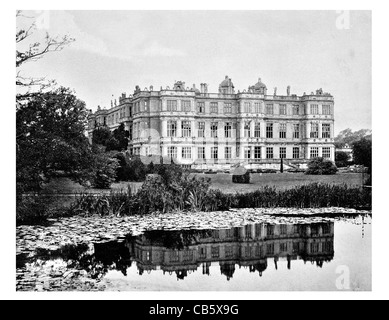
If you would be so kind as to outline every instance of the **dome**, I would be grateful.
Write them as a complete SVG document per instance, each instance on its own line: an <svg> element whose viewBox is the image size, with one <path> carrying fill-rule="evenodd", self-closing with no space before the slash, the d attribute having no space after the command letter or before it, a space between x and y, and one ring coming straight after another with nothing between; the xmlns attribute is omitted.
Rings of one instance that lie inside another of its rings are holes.
<svg viewBox="0 0 389 320"><path fill-rule="evenodd" d="M261 81L261 78L259 78L257 83L256 83L254 87L256 88L254 89L267 88L265 84Z"/></svg>
<svg viewBox="0 0 389 320"><path fill-rule="evenodd" d="M225 76L225 79L221 82L220 87L228 87L233 86L232 82L230 81L232 80L227 77L229 76Z"/></svg>

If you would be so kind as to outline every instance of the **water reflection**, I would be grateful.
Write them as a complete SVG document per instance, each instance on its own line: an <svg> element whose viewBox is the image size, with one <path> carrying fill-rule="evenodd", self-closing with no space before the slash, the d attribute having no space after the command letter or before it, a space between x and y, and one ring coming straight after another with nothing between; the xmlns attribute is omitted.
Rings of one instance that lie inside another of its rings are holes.
<svg viewBox="0 0 389 320"><path fill-rule="evenodd" d="M155 231L149 231L139 236L134 237L130 236L120 242L111 242L94 245L94 261L100 261L102 265L119 270L125 275L133 260L135 261L139 274L150 273L156 270L162 270L164 274L176 274L177 279L184 279L191 273L201 269L203 274L209 275L211 264L219 263L220 271L229 280L233 278L236 268L246 267L250 272L258 273L261 277L268 267L268 261L272 259L277 270L279 260L286 260L288 269L292 269L294 260L302 260L322 267L325 262L330 262L334 257L334 222L323 222L308 224L281 224L275 225L263 223L249 225L222 230Z"/></svg>

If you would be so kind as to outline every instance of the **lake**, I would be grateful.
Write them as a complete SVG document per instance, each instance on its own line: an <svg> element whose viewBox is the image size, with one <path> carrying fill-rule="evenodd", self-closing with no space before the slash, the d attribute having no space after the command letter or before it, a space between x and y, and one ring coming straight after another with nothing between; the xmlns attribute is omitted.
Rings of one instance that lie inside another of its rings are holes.
<svg viewBox="0 0 389 320"><path fill-rule="evenodd" d="M281 291L336 291L341 290L372 291L372 220L369 214L357 217L315 218L295 219L290 223L275 218L269 222L253 223L238 227L218 229L162 230L149 230L135 236L130 233L113 241L77 245L60 251L52 252L42 252L37 256L46 263L51 260L62 261L70 268L81 270L90 278L97 279L102 290L109 291ZM61 278L67 278L62 273Z"/></svg>

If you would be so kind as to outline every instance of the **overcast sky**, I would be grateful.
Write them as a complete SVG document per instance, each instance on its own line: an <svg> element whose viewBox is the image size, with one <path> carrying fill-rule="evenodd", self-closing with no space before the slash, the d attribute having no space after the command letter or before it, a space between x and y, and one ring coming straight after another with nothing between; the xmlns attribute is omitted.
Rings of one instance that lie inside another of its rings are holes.
<svg viewBox="0 0 389 320"><path fill-rule="evenodd" d="M246 89L261 77L271 95L274 87L278 87L278 94L286 94L287 85L291 85L291 92L300 95L321 88L335 96L335 133L347 128L358 130L364 128L371 129L371 13L367 11L351 11L349 29L339 29L340 16L336 11L52 11L47 12L28 12L28 16L37 16L39 29L34 36L38 40L46 31L52 36L68 34L77 40L61 52L48 54L37 62L25 64L22 71L27 76L45 76L50 79L56 79L59 84L74 89L78 97L86 102L88 109L96 110L97 106L109 107L113 94L116 99L123 92L132 93L136 84L143 88L153 85L155 89L168 86L172 87L175 80L185 81L187 86L208 82L210 92L217 92L219 84L226 75L232 78L236 91ZM30 20L21 18L17 20L18 28Z"/></svg>

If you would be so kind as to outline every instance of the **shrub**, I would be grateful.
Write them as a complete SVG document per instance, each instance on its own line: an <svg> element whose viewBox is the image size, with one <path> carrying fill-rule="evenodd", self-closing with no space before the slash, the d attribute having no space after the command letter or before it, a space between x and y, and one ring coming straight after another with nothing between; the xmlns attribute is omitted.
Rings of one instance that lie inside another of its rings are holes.
<svg viewBox="0 0 389 320"><path fill-rule="evenodd" d="M16 203L16 221L17 225L28 224L28 225L41 224L45 224L52 213L50 206L52 202L50 197L47 197L39 195L28 195L24 196L18 195Z"/></svg>
<svg viewBox="0 0 389 320"><path fill-rule="evenodd" d="M246 184L250 183L250 172L244 168L242 167L238 167L240 168L235 169L233 173L232 180L233 183L239 183Z"/></svg>
<svg viewBox="0 0 389 320"><path fill-rule="evenodd" d="M308 168L305 173L309 175L331 175L335 174L338 170L336 166L332 161L324 159L325 158L315 158L308 163Z"/></svg>
<svg viewBox="0 0 389 320"><path fill-rule="evenodd" d="M335 156L335 162L337 167L346 167L351 164L349 162L350 157L348 153L341 151L336 151Z"/></svg>

